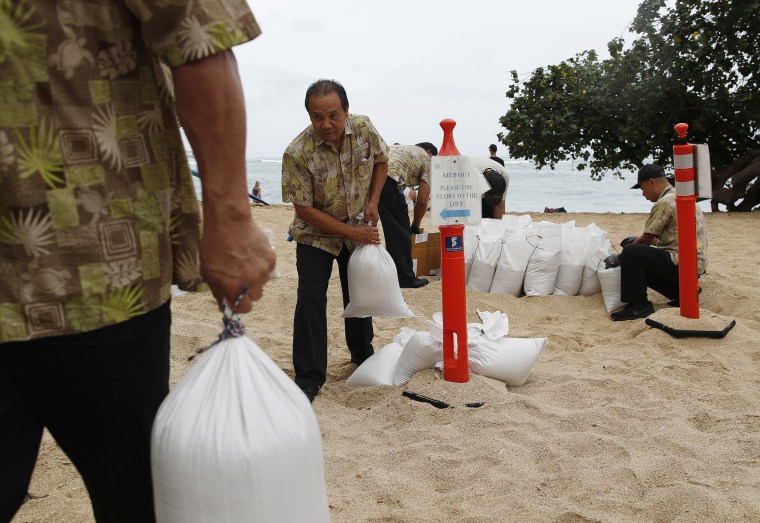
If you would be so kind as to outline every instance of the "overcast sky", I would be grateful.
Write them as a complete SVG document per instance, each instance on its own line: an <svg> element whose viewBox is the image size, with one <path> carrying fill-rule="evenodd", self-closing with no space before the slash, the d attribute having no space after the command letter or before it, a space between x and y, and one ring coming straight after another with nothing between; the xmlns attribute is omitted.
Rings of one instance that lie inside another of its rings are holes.
<svg viewBox="0 0 760 523"><path fill-rule="evenodd" d="M368 115L387 143L412 144L426 140L440 146L443 137L439 122L446 117L456 120L454 140L462 154L486 156L489 143L497 143L501 156L507 157L506 148L496 142L500 117L506 113L509 100L505 97L513 68L525 80L535 68L564 60L581 51L595 49L603 59L608 56L606 43L616 36L630 37L626 29L635 16L640 0L378 0L253 0L249 3L264 33L254 41L235 48L246 96L248 119L247 156L280 158L286 146L309 122L303 103L306 88L319 77L339 80L347 90L351 112Z"/></svg>

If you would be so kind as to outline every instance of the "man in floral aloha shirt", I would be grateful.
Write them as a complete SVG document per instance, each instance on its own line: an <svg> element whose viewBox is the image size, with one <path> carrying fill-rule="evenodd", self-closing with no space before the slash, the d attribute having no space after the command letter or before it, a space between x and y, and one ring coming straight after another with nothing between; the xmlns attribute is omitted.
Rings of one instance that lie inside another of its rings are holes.
<svg viewBox="0 0 760 523"><path fill-rule="evenodd" d="M245 175L245 117L241 84L231 47L257 37L259 28L244 0L128 1L96 0L0 0L0 334L0 521L9 521L24 499L45 427L82 474L98 521L151 522L154 518L149 456L151 427L157 408L168 392L171 284L193 291L207 283L217 300L232 300L249 284L240 309L246 312L259 297L275 261L265 235L251 219ZM198 205L180 135L168 75L170 70L182 123L197 157L203 187L204 217L202 241Z"/></svg>
<svg viewBox="0 0 760 523"><path fill-rule="evenodd" d="M350 253L360 243L379 244L378 209L380 194L388 173L388 148L368 117L349 113L347 95L342 85L334 80L318 80L307 89L305 104L311 123L290 144L283 155L282 174L283 201L293 202L295 214L290 233L296 242L296 264L298 275L297 302L294 317L293 355L296 383L312 402L326 380L327 364L327 338L326 295L334 260L338 262L344 309L349 302L347 270ZM345 319L345 336L352 363L360 364L374 353L372 317Z"/></svg>

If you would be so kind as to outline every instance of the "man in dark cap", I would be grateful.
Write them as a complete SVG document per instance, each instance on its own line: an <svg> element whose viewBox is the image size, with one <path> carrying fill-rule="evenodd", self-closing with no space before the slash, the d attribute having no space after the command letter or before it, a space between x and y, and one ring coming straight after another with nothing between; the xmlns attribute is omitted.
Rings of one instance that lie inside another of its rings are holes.
<svg viewBox="0 0 760 523"><path fill-rule="evenodd" d="M496 155L497 150L497 146L494 144L490 144L489 149L490 159L501 164L503 167L504 165L504 160Z"/></svg>
<svg viewBox="0 0 760 523"><path fill-rule="evenodd" d="M676 191L665 176L664 170L658 164L647 164L639 170L637 182L631 189L640 189L645 198L654 203L644 228L644 232L638 237L629 237L622 241L623 251L619 254L614 254L605 260L607 268L621 265L621 300L628 305L610 315L616 321L639 319L648 316L654 312L654 307L647 297L647 288L651 288L664 295L670 300L668 305L679 306L678 245L678 229L676 215ZM704 216L700 208L696 207L697 270L699 274L705 274L707 265L706 249L707 245L706 227Z"/></svg>

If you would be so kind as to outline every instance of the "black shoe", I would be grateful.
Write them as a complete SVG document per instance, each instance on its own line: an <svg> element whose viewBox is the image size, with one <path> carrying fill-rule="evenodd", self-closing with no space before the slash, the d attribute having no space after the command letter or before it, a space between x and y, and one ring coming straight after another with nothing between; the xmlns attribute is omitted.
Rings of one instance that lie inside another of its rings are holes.
<svg viewBox="0 0 760 523"><path fill-rule="evenodd" d="M321 387L314 385L316 386L305 387L307 388L300 388L307 397L308 398L310 403L313 403L314 400L317 395L318 394Z"/></svg>
<svg viewBox="0 0 760 523"><path fill-rule="evenodd" d="M630 304L622 309L611 314L611 318L615 321L623 321L644 318L654 313L654 308L652 303L649 300L645 305Z"/></svg>
<svg viewBox="0 0 760 523"><path fill-rule="evenodd" d="M400 285L401 288L419 288L423 287L429 283L430 282L426 279L422 278L416 278L415 280L409 283L401 284Z"/></svg>

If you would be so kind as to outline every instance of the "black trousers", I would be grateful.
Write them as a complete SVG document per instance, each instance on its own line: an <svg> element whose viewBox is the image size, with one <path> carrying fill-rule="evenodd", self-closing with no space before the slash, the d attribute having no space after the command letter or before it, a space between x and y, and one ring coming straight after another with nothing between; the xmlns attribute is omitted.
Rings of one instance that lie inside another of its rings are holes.
<svg viewBox="0 0 760 523"><path fill-rule="evenodd" d="M344 307L349 303L349 294L347 270L350 253L345 245L337 257L319 248L298 243L296 249L296 264L298 275L297 301L294 318L293 357L296 384L303 389L315 386L320 387L326 382L327 362L327 290L332 271L333 261L337 259ZM373 334L372 317L366 318L348 318L344 320L345 328L345 339L353 362L359 364L373 354L374 350L372 344Z"/></svg>
<svg viewBox="0 0 760 523"><path fill-rule="evenodd" d="M670 255L667 251L646 245L630 243L625 246L621 254L621 301L641 305L648 303L647 292L648 287L664 295L670 300L677 299L679 295L679 285L678 266L672 262Z"/></svg>
<svg viewBox="0 0 760 523"><path fill-rule="evenodd" d="M155 520L150 465L150 436L155 414L169 390L169 349L171 314L168 302L156 310L116 325L81 334L0 344L0 521L8 522L23 502L35 464L45 426L80 473L90 496L97 522L151 522Z"/></svg>
<svg viewBox="0 0 760 523"><path fill-rule="evenodd" d="M386 246L387 250L395 264L400 285L410 284L416 280L416 276L413 270L411 251L411 224L409 218L409 213L404 196L397 188L397 182L388 176L381 192L378 209L383 228Z"/></svg>

